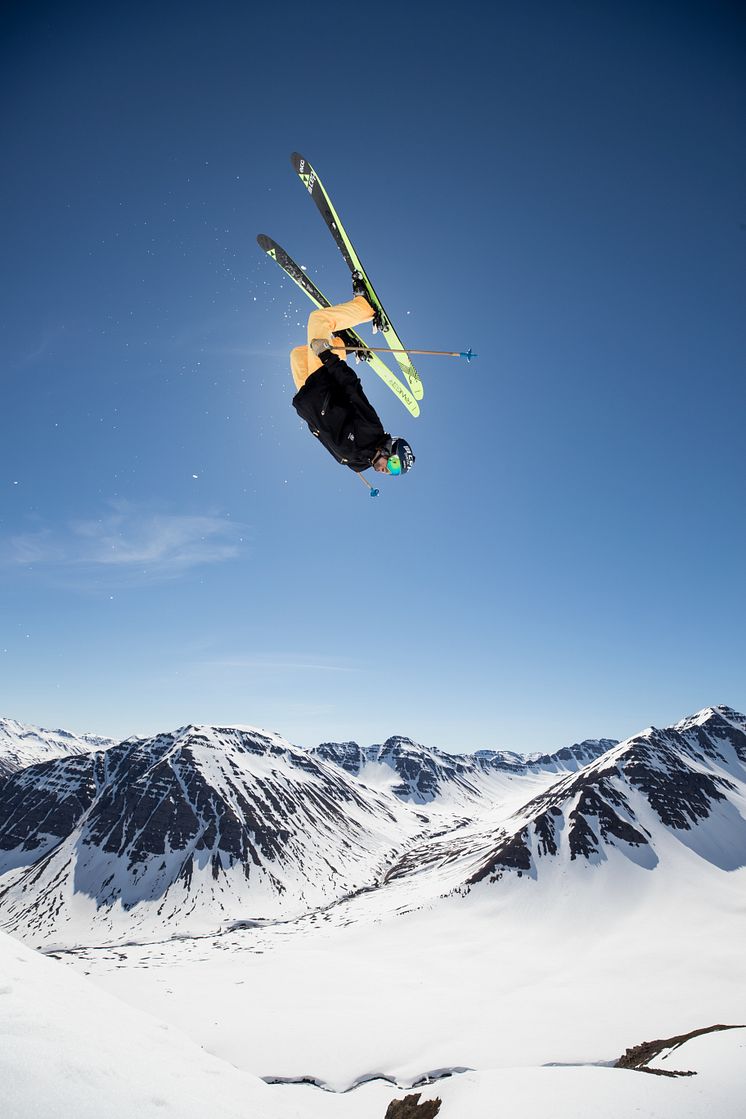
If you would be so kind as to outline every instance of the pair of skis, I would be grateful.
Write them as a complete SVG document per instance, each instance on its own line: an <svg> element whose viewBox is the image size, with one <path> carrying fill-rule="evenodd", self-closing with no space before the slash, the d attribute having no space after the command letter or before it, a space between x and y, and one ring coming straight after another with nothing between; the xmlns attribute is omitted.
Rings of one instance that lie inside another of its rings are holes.
<svg viewBox="0 0 746 1119"><path fill-rule="evenodd" d="M368 349L359 335L352 328L338 332L337 336L345 347L356 352L386 384L413 416L419 416L419 404L424 392L420 378L392 325L342 224L321 181L312 166L299 153L293 153L291 160L299 179L314 201L351 272L359 275L366 289L366 298L375 311L374 324L382 333L406 380L405 385L375 353ZM263 233L256 237L260 248L283 269L317 307L329 307L330 302L282 247Z"/></svg>

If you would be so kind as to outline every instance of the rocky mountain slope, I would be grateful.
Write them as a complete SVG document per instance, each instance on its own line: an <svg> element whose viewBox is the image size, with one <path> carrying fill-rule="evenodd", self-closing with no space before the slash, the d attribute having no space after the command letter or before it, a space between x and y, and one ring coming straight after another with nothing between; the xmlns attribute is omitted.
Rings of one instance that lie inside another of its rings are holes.
<svg viewBox="0 0 746 1119"><path fill-rule="evenodd" d="M323 921L328 907L357 896L369 909L393 895L395 908L416 906L446 893L499 888L504 880L536 881L579 866L600 866L622 860L650 871L670 860L671 851L684 851L719 870L730 871L746 864L746 718L727 707L710 708L665 730L650 729L621 743L593 739L550 755L521 756L499 750L452 756L399 737L366 749L354 743L325 744L309 752L298 749L278 736L248 727L186 727L174 732L36 764L16 772L0 785L0 924L35 941L152 938L212 932L231 923L253 924L313 914Z"/></svg>
<svg viewBox="0 0 746 1119"><path fill-rule="evenodd" d="M497 824L471 823L412 845L387 872L386 882L427 874L445 890L498 882L506 876L537 878L580 864L600 865L617 856L651 870L673 851L688 850L715 867L730 871L746 865L746 718L727 707L709 708L664 730L651 728L617 745L575 772L564 775Z"/></svg>
<svg viewBox="0 0 746 1119"><path fill-rule="evenodd" d="M608 859L610 849L623 853L627 858L651 868L657 864L670 837L720 869L733 870L746 865L746 718L727 708L708 709L665 730L651 728L612 749L574 775L563 778L547 792L535 798L514 816L517 826L508 830L469 881L496 880L508 869L537 876L541 862L560 857L571 860L582 859L597 864Z"/></svg>
<svg viewBox="0 0 746 1119"><path fill-rule="evenodd" d="M396 736L379 745L363 747L354 742L321 744L311 753L332 762L366 783L386 787L401 800L414 804L425 805L444 800L454 806L474 806L489 799L502 778L520 778L529 774L573 772L602 754L617 743L611 739L588 740L549 754L522 755L509 751L480 750L472 754L453 754L417 743L410 739Z"/></svg>
<svg viewBox="0 0 746 1119"><path fill-rule="evenodd" d="M250 728L188 727L150 739L130 740L106 750L30 766L11 777L0 791L0 913L4 927L45 937L61 935L78 924L99 928L102 935L147 928L151 934L167 934L176 918L181 932L214 928L224 917L274 919L318 908L353 891L385 867L407 838L422 830L427 821L389 796L366 788L338 768L293 747L282 738Z"/></svg>

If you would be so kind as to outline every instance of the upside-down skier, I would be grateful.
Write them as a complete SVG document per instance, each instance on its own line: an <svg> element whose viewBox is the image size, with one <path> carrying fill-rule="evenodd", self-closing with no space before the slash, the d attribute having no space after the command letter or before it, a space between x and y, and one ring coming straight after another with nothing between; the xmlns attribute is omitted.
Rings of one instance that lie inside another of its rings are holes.
<svg viewBox="0 0 746 1119"><path fill-rule="evenodd" d="M349 302L313 310L308 319L308 343L294 348L290 354L291 371L297 391L291 403L311 431L337 461L359 474L371 467L377 472L393 475L407 473L416 460L411 447L402 437L392 438L385 430L375 410L366 397L359 378L343 359L346 355L343 344L334 334L374 319L374 310L359 289Z"/></svg>

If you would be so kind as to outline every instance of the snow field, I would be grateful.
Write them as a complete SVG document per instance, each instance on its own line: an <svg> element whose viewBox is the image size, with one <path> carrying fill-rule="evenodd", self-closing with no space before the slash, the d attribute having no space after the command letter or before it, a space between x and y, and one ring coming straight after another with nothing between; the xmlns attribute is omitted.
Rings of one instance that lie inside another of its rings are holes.
<svg viewBox="0 0 746 1119"><path fill-rule="evenodd" d="M292 1114L274 1104L267 1085L209 1055L173 1027L157 1021L107 995L87 981L0 932L0 1113L4 1119L39 1119L40 1115L63 1119L151 1119L206 1119L219 1099L221 1119L283 1119Z"/></svg>
<svg viewBox="0 0 746 1119"><path fill-rule="evenodd" d="M121 1003L65 968L0 933L0 1112L4 1119L37 1119L41 1114L66 1119L200 1119L214 1115L224 1119L383 1119L388 1103L408 1092L377 1081L341 1095L306 1086L269 1086L201 1049L175 1028ZM635 1114L660 1119L741 1119L746 1028L697 1037L652 1063L697 1072L697 1076L677 1079L602 1067L491 1067L454 1076L418 1090L424 1099L441 1097L441 1119L497 1119L517 1115L524 1119L627 1119Z"/></svg>
<svg viewBox="0 0 746 1119"><path fill-rule="evenodd" d="M526 879L509 882L498 903L489 888L465 898L452 898L400 917L370 914L352 924L345 924L342 906L332 922L314 926L310 921L232 934L222 938L64 957L71 966L85 969L106 989L165 1020L176 1023L207 1050L258 1076L313 1077L339 1092L371 1074L386 1074L405 1086L435 1069L607 1062L618 1058L627 1046L718 1022L737 1023L744 1017L742 946L746 932L745 872L706 874L662 891L653 885L651 872L626 863L626 881L614 874L618 890L603 890L609 879L600 867L572 867L580 881L559 878L536 894L537 884Z"/></svg>

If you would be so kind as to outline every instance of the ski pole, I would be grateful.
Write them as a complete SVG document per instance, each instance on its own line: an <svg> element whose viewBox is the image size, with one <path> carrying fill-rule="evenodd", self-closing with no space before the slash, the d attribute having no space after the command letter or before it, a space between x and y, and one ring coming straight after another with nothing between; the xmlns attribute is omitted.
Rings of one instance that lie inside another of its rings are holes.
<svg viewBox="0 0 746 1119"><path fill-rule="evenodd" d="M331 349L343 349L349 352L370 352L393 353L423 354L437 356L464 357L469 362L478 355L471 350L454 352L450 351L438 351L419 349L412 349L381 347L359 346L335 346Z"/></svg>
<svg viewBox="0 0 746 1119"><path fill-rule="evenodd" d="M371 484L363 475L362 473L356 471L357 475L365 485L369 488L371 497L377 497L379 494L379 490L373 486Z"/></svg>

